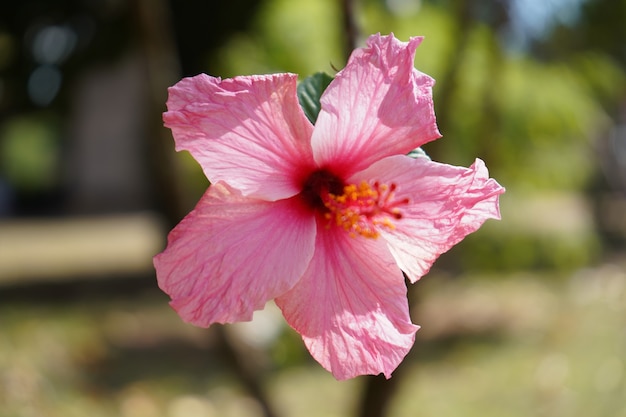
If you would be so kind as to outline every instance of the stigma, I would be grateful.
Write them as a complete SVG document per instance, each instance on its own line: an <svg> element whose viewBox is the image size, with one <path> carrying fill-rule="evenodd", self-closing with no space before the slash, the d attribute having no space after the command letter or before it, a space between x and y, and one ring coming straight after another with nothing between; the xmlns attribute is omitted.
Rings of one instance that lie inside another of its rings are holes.
<svg viewBox="0 0 626 417"><path fill-rule="evenodd" d="M376 182L372 184L364 181L359 184L349 184L344 186L342 194L333 194L329 192L323 199L327 210L324 215L330 222L329 226L333 223L347 231L353 237L359 235L369 238L378 238L381 229L393 230L397 227L394 223L402 218L401 206L408 204L408 199L395 200L396 185L393 183L389 185Z"/></svg>

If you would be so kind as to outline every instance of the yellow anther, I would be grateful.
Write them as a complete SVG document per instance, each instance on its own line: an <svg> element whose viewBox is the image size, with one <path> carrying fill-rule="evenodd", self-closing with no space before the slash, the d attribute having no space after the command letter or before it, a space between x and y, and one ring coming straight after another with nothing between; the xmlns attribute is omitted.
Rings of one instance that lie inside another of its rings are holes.
<svg viewBox="0 0 626 417"><path fill-rule="evenodd" d="M384 184L375 183L371 185L364 180L358 186L354 184L345 185L342 195L327 194L324 203L328 211L325 215L326 219L347 231L353 237L359 235L370 238L378 238L380 228L392 230L396 227L392 220L402 218L398 205L406 204L409 200L393 201L393 194L396 188L393 183L391 187Z"/></svg>

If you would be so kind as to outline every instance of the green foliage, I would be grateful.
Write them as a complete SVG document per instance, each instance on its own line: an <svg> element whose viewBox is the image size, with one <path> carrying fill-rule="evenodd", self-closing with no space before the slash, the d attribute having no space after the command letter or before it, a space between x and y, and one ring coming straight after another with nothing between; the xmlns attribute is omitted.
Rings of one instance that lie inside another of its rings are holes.
<svg viewBox="0 0 626 417"><path fill-rule="evenodd" d="M581 85L587 89L589 95L594 98L606 108L610 112L612 108L616 108L626 94L626 73L612 57L596 52L585 52L573 56L568 66L575 69Z"/></svg>
<svg viewBox="0 0 626 417"><path fill-rule="evenodd" d="M55 123L47 117L34 115L9 119L0 129L0 173L14 188L30 191L39 191L49 189L55 186L59 180L60 156L59 138L54 128Z"/></svg>
<svg viewBox="0 0 626 417"><path fill-rule="evenodd" d="M330 83L333 78L325 73L319 72L306 78L300 82L297 88L297 92L300 105L303 109L305 114L311 123L315 124L319 113L321 109L320 99L323 93Z"/></svg>
<svg viewBox="0 0 626 417"><path fill-rule="evenodd" d="M438 80L442 77L453 54L454 42L451 35L455 30L454 22L450 18L449 11L435 7L427 2L419 2L419 7L399 13L393 12L384 6L384 2L373 0L364 2L361 10L363 17L363 23L362 30L364 34L380 32L384 34L393 32L400 40L406 40L410 37L423 36L424 40L417 50L416 55L416 67L421 71L428 74Z"/></svg>
<svg viewBox="0 0 626 417"><path fill-rule="evenodd" d="M340 25L339 3L332 0L303 0L295 2L290 0L268 0L263 3L250 31L237 35L225 44L218 53L219 73L213 75L228 76L274 72L290 72L306 75L321 71L331 71L333 67L341 68L346 60L342 56Z"/></svg>
<svg viewBox="0 0 626 417"><path fill-rule="evenodd" d="M430 160L430 158L426 152L420 147L417 148L409 152L407 155L408 156L412 158L425 158Z"/></svg>

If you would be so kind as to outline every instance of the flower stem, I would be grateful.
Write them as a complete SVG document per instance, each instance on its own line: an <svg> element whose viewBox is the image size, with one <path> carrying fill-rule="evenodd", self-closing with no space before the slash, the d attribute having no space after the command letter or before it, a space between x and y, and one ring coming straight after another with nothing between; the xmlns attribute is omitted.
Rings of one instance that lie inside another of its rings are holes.
<svg viewBox="0 0 626 417"><path fill-rule="evenodd" d="M261 377L258 367L252 366L251 361L244 360L249 356L240 348L240 344L233 340L223 327L218 325L213 330L221 349L221 354L227 362L231 370L243 386L258 403L262 411L264 417L277 417L278 415L274 410L272 405L263 388Z"/></svg>
<svg viewBox="0 0 626 417"><path fill-rule="evenodd" d="M348 59L353 50L357 47L359 35L359 30L358 28L355 10L355 0L342 0L341 4L342 8L343 25L344 33L344 48L346 59Z"/></svg>
<svg viewBox="0 0 626 417"><path fill-rule="evenodd" d="M365 383L360 392L360 398L358 402L355 417L384 417L388 416L390 407L396 395L401 383L405 380L410 365L415 352L420 348L415 346L419 343L419 339L416 339L416 343L401 364L396 369L390 379L386 379L383 375L371 376L364 377ZM411 308L415 308L419 300L420 295L415 286L410 284L405 274L405 281L407 285L407 294Z"/></svg>

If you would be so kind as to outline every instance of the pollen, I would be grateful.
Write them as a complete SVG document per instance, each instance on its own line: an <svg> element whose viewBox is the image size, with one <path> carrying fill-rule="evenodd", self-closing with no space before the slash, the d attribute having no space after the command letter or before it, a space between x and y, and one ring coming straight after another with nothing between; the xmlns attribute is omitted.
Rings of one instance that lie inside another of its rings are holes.
<svg viewBox="0 0 626 417"><path fill-rule="evenodd" d="M344 187L343 194L337 195L328 193L324 200L324 204L328 211L324 215L330 221L329 226L333 223L347 231L353 237L359 235L369 238L378 238L381 229L394 230L396 226L394 222L402 218L400 206L408 204L408 199L396 200L395 196L396 184L387 185L376 182L371 184L363 180L359 185L349 184Z"/></svg>

